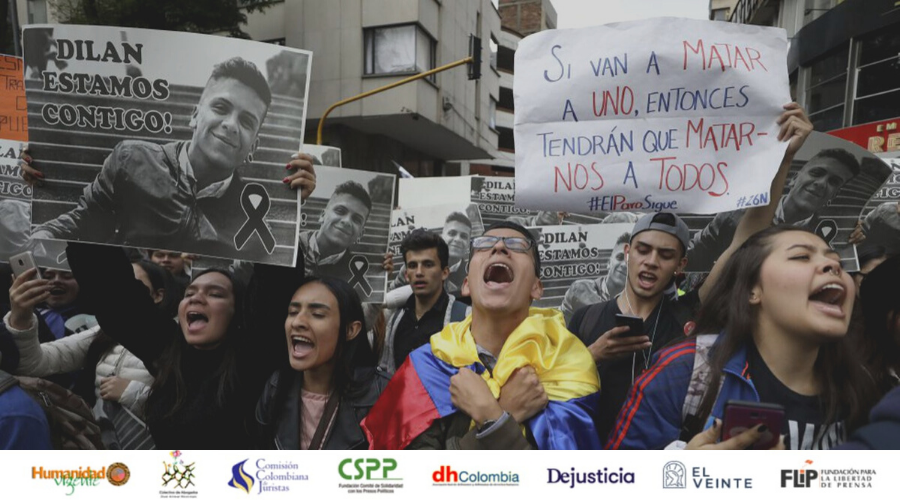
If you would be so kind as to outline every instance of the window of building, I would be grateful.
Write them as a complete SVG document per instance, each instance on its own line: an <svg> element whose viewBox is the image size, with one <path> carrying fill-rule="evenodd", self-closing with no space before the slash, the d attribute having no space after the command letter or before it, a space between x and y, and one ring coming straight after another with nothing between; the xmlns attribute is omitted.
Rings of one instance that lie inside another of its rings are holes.
<svg viewBox="0 0 900 500"><path fill-rule="evenodd" d="M498 48L497 61L497 69L507 71L511 73L514 72L514 67L515 51L507 47L501 46Z"/></svg>
<svg viewBox="0 0 900 500"><path fill-rule="evenodd" d="M499 92L499 96L498 107L512 112L515 108L514 103L514 98L512 89L507 87L500 87Z"/></svg>
<svg viewBox="0 0 900 500"><path fill-rule="evenodd" d="M830 130L843 127L843 114L846 92L848 69L849 46L845 45L813 63L809 68L810 75L809 86L806 90L807 100L807 109L810 118L817 130Z"/></svg>
<svg viewBox="0 0 900 500"><path fill-rule="evenodd" d="M490 67L495 70L497 70L497 61L498 57L499 45L495 37L491 35L489 43L490 51Z"/></svg>
<svg viewBox="0 0 900 500"><path fill-rule="evenodd" d="M497 129L496 123L497 107L497 101L491 96L489 99L489 128L493 130Z"/></svg>
<svg viewBox="0 0 900 500"><path fill-rule="evenodd" d="M499 128L498 147L499 149L511 152L515 150L514 133L513 129L503 128Z"/></svg>
<svg viewBox="0 0 900 500"><path fill-rule="evenodd" d="M47 0L29 0L27 4L27 16L29 24L44 24L48 22L48 11Z"/></svg>
<svg viewBox="0 0 900 500"><path fill-rule="evenodd" d="M728 14L729 8L722 8L713 10L711 14L710 19L716 21L728 21Z"/></svg>
<svg viewBox="0 0 900 500"><path fill-rule="evenodd" d="M856 72L856 91L853 110L853 124L866 123L900 116L900 34L894 29L887 29L876 33L859 41L859 66Z"/></svg>
<svg viewBox="0 0 900 500"><path fill-rule="evenodd" d="M419 26L415 24L397 26L364 29L365 75L412 74L434 69L436 60L436 41L432 38Z"/></svg>

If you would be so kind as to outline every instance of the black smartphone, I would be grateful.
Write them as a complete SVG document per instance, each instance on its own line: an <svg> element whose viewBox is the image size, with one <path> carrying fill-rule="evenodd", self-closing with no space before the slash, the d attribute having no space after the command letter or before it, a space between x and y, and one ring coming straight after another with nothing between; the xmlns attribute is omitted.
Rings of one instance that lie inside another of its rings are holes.
<svg viewBox="0 0 900 500"><path fill-rule="evenodd" d="M628 337L643 336L644 334L643 328L644 322L642 318L640 317L622 314L616 314L616 326L628 326L629 330L621 334L622 337Z"/></svg>
<svg viewBox="0 0 900 500"><path fill-rule="evenodd" d="M785 415L784 407L782 405L749 401L729 400L725 405L722 436L723 441L735 436L759 424L765 424L768 428L749 449L766 450L770 449L778 443Z"/></svg>

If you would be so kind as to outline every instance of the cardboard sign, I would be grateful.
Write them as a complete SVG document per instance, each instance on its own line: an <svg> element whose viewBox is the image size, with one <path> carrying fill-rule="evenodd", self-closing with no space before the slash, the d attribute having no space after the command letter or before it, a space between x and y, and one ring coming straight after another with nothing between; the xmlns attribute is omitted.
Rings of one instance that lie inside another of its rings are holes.
<svg viewBox="0 0 900 500"><path fill-rule="evenodd" d="M32 212L32 237L156 249L289 266L295 262L300 224L299 192L284 185L285 165L299 148L304 129L311 53L274 45L216 36L123 28L65 25L25 27L24 47L32 155L46 177L45 185L35 189Z"/></svg>
<svg viewBox="0 0 900 500"><path fill-rule="evenodd" d="M786 62L787 39L783 29L673 18L658 18L573 30L547 30L521 40L515 58L516 205L522 208L582 213L627 211L644 212L714 213L768 203L769 186L785 152L786 143L779 143L776 119L790 100Z"/></svg>

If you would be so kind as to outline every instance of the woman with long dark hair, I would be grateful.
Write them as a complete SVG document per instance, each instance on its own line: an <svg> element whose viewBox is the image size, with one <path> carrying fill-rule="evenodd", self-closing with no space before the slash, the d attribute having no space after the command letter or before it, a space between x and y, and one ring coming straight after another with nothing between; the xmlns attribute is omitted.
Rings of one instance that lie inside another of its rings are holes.
<svg viewBox="0 0 900 500"><path fill-rule="evenodd" d="M265 448L292 449L367 449L367 441L359 425L386 385L387 379L376 373L374 356L367 339L364 312L357 294L344 280L327 277L309 277L295 292L288 307L284 326L290 367L273 374L267 384L256 410L256 419L261 429L261 446Z"/></svg>
<svg viewBox="0 0 900 500"><path fill-rule="evenodd" d="M783 405L786 412L783 429L757 429L760 436L766 431L783 433L787 449L830 449L843 442L848 432L863 423L875 399L872 380L863 370L847 333L856 292L852 278L842 270L839 256L818 235L790 226L775 226L751 236L726 263L704 302L694 337L662 351L654 365L636 381L607 444L607 448L662 448L680 439L686 441L721 417L727 400L750 400ZM714 343L705 334L719 334ZM696 360L708 362L708 371ZM712 344L706 353L701 347Z"/></svg>

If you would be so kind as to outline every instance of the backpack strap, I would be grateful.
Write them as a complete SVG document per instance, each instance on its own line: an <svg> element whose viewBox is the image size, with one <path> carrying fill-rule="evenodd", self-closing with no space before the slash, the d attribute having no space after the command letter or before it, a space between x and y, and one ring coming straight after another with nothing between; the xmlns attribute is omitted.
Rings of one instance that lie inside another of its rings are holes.
<svg viewBox="0 0 900 500"><path fill-rule="evenodd" d="M696 347L692 372L686 396L683 403L682 414L682 426L680 439L686 442L703 429L704 423L699 420L698 411L704 395L708 388L710 372L709 359L709 353L718 336L713 334L696 335Z"/></svg>
<svg viewBox="0 0 900 500"><path fill-rule="evenodd" d="M603 310L602 303L589 305L579 325L577 335L584 341L590 334L596 330Z"/></svg>
<svg viewBox="0 0 900 500"><path fill-rule="evenodd" d="M468 316L469 308L465 303L458 301L454 301L451 306L451 310L449 320L449 322L460 322L464 320Z"/></svg>
<svg viewBox="0 0 900 500"><path fill-rule="evenodd" d="M18 379L14 376L6 372L7 371L0 370L0 394L13 387L18 385Z"/></svg>

